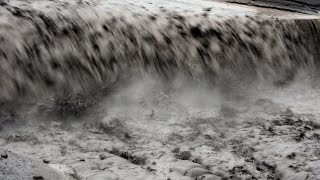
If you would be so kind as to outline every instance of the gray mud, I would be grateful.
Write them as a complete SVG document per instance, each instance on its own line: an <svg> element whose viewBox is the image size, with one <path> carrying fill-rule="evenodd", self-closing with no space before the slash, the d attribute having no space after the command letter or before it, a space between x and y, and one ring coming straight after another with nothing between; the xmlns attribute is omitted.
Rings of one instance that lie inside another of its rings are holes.
<svg viewBox="0 0 320 180"><path fill-rule="evenodd" d="M320 179L320 111L318 70L319 66L319 21L313 16L303 16L298 13L290 13L290 17L264 15L257 9L220 3L181 1L120 1L116 0L102 1L31 1L10 0L0 2L0 126L0 180L47 179L86 179L90 180L113 179L205 180L222 179Z"/></svg>
<svg viewBox="0 0 320 180"><path fill-rule="evenodd" d="M14 180L42 180L46 179L49 180L73 180L75 179L70 176L68 176L62 172L55 170L47 165L45 165L42 161L38 160L33 160L27 157L24 157L2 149L0 149L0 155L1 153L0 162L0 179L3 180L11 179Z"/></svg>
<svg viewBox="0 0 320 180"><path fill-rule="evenodd" d="M149 78L132 79L130 85L123 86L106 96L80 116L65 116L57 118L51 114L41 114L41 107L29 107L28 113L22 112L24 124L18 125L7 124L2 126L0 143L2 147L39 160L46 164L63 166L62 172L72 172L73 177L80 179L97 179L101 178L122 179L251 179L318 179L320 174L318 168L320 163L319 146L320 123L319 118L320 113L317 107L320 103L316 98L319 94L318 89L313 83L300 80L285 88L280 89L264 84L252 87L228 87L228 89L198 87L187 85L181 85L175 88L168 88Z"/></svg>
<svg viewBox="0 0 320 180"><path fill-rule="evenodd" d="M154 5L150 8L112 2L107 3L99 2L73 1L67 2L57 1L24 3L24 1L10 1L1 3L0 11L2 15L0 38L2 42L0 49L1 59L0 80L1 97L6 99L11 98L63 93L64 91L91 90L104 86L137 73L145 73L170 81L182 76L190 80L214 84L228 80L235 81L250 81L264 79L283 82L290 81L299 70L311 72L314 66L315 53L311 43L304 38L304 31L294 19L281 20L271 17L256 16L235 11L224 16L205 6L200 11L176 11L171 8L166 9L158 4Z"/></svg>

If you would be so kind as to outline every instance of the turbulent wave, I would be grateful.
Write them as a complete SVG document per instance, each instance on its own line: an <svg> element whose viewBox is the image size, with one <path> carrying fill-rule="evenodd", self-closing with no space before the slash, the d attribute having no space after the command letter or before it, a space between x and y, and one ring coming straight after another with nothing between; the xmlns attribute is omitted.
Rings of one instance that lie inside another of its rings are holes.
<svg viewBox="0 0 320 180"><path fill-rule="evenodd" d="M279 19L262 15L256 16L249 9L233 6L229 9L222 3L199 1L187 4L193 0L96 0L30 0L0 0L0 180L37 179L228 179L319 179L320 155L320 110L320 86L318 73L320 52L319 20L286 18Z"/></svg>
<svg viewBox="0 0 320 180"><path fill-rule="evenodd" d="M55 8L47 8L18 5L8 2L1 2L0 41L0 95L7 98L30 95L36 95L69 90L87 90L125 78L137 73L146 73L170 82L179 77L185 77L191 80L213 84L228 80L237 81L268 80L282 84L293 79L295 74L299 71L309 71L317 66L316 59L315 47L310 36L306 37L306 30L318 32L314 22L304 23L300 21L288 19L284 20L267 17L245 16L237 16L225 18L211 14L211 8L205 9L199 14L191 14L171 11L161 7L157 10L152 12L142 12L129 9L124 9L119 13L107 11L102 5L79 1L73 3L51 2Z"/></svg>

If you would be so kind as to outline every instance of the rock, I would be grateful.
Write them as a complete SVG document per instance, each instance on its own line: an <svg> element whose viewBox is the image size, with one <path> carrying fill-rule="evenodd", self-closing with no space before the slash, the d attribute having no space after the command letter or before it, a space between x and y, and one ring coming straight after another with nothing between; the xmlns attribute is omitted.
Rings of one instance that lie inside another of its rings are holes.
<svg viewBox="0 0 320 180"><path fill-rule="evenodd" d="M108 157L104 154L100 154L99 157L100 160L103 160L107 158Z"/></svg>
<svg viewBox="0 0 320 180"><path fill-rule="evenodd" d="M173 153L179 153L180 152L180 148L177 147L173 149L172 152Z"/></svg>
<svg viewBox="0 0 320 180"><path fill-rule="evenodd" d="M7 156L11 158L4 158L0 160L0 173L1 171L0 179L3 180L17 180L21 179L36 180L43 180L41 179L50 180L73 180L73 178L52 168L45 164L41 161L22 156L8 151L5 152L7 153L1 153L1 155L1 156L5 157Z"/></svg>
<svg viewBox="0 0 320 180"><path fill-rule="evenodd" d="M176 155L175 153L175 156L177 159L185 160L189 160L191 157L192 156L190 151L182 151L180 153L179 151Z"/></svg>
<svg viewBox="0 0 320 180"><path fill-rule="evenodd" d="M188 171L194 168L198 168L205 169L205 166L195 163L194 163L190 161L181 161L177 163L172 167L171 167L170 171L173 172L175 172L182 175L186 175Z"/></svg>
<svg viewBox="0 0 320 180"><path fill-rule="evenodd" d="M41 176L33 176L33 180L43 180L45 179Z"/></svg>
<svg viewBox="0 0 320 180"><path fill-rule="evenodd" d="M149 166L148 165L147 170L149 172L153 172L158 170L152 168Z"/></svg>
<svg viewBox="0 0 320 180"><path fill-rule="evenodd" d="M129 129L127 128L125 123L124 121L119 119L115 117L107 117L100 121L99 128L102 132L107 134L116 136L120 139L122 140L126 140L131 138Z"/></svg>
<svg viewBox="0 0 320 180"><path fill-rule="evenodd" d="M196 177L202 176L206 174L211 174L213 173L209 171L209 170L197 167L195 168L193 168L187 171L185 175L188 176L195 178Z"/></svg>
<svg viewBox="0 0 320 180"><path fill-rule="evenodd" d="M104 174L100 174L92 175L86 178L86 180L119 180L119 177L116 175L109 173L102 173Z"/></svg>
<svg viewBox="0 0 320 180"><path fill-rule="evenodd" d="M207 175L205 175L197 177L196 180L219 180L222 178L220 177L215 175L209 174Z"/></svg>
<svg viewBox="0 0 320 180"><path fill-rule="evenodd" d="M288 159L294 159L296 157L296 153L294 152L291 153L286 156Z"/></svg>
<svg viewBox="0 0 320 180"><path fill-rule="evenodd" d="M43 159L43 163L47 164L51 162L47 159Z"/></svg>
<svg viewBox="0 0 320 180"><path fill-rule="evenodd" d="M4 158L8 158L8 157L7 153L1 153L1 157Z"/></svg>

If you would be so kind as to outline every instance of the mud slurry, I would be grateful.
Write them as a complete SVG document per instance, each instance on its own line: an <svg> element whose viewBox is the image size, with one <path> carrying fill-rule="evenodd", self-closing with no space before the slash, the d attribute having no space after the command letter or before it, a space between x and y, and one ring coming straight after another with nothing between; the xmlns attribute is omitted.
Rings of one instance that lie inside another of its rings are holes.
<svg viewBox="0 0 320 180"><path fill-rule="evenodd" d="M303 37L303 32L294 20L281 20L269 17L258 17L253 13L231 13L224 16L214 7L201 6L181 8L177 11L159 5L142 6L138 4L121 4L113 1L109 3L80 1L45 1L29 3L22 1L1 1L1 14L0 43L0 87L1 93L0 114L1 132L0 141L1 147L26 156L42 160L45 165L64 173L70 178L81 179L231 179L319 179L319 111L318 90L307 83L297 87L293 85L308 78L297 79L298 72L316 69L314 53ZM45 97L26 102L18 98L34 94ZM138 77L132 82L125 81L130 77ZM4 155L0 160L0 166L7 159ZM49 91L58 96L46 96ZM0 179L10 179L5 173ZM259 87L255 80L261 83L265 89ZM80 94L72 94L80 90Z"/></svg>
<svg viewBox="0 0 320 180"><path fill-rule="evenodd" d="M298 69L307 69L314 66L314 52L310 48L310 43L304 40L302 31L293 19L281 20L271 17L256 16L249 12L246 16L243 10L233 12L223 7L223 11L213 7L192 5L181 2L182 7L175 11L170 5L166 6L154 5L138 6L131 3L72 1L47 1L28 3L21 1L10 1L2 3L0 8L2 16L0 38L2 42L0 47L1 57L0 81L1 97L6 98L11 98L52 94L60 94L64 91L90 90L132 75L133 72L148 73L153 76L159 76L168 81L172 80L181 75L200 82L207 81L211 84L229 79L246 80L250 82L249 77L254 77L282 82L291 80Z"/></svg>
<svg viewBox="0 0 320 180"><path fill-rule="evenodd" d="M71 178L66 177L61 171L60 173L54 170L48 166L43 164L41 161L37 160L30 159L20 155L15 154L9 151L5 151L1 149L0 169L1 175L0 174L0 179L31 179L35 180L52 179L70 180L73 178Z"/></svg>
<svg viewBox="0 0 320 180"><path fill-rule="evenodd" d="M319 179L318 168L320 160L319 140L320 126L317 113L309 114L303 114L289 108L291 104L277 103L268 93L264 94L259 91L259 96L248 93L244 95L240 92L234 95L215 89L208 89L191 87L190 92L187 88L176 90L160 88L157 82L144 80L129 87L117 90L115 94L104 97L102 101L94 106L92 111L76 118L67 117L56 120L50 116L45 118L38 115L37 110L25 117L26 123L9 130L5 126L1 132L1 147L41 160L53 166L66 166L73 171L72 177L92 179L106 178L113 179L261 179ZM284 90L273 88L274 94L278 94ZM265 95L271 97L266 100Z"/></svg>

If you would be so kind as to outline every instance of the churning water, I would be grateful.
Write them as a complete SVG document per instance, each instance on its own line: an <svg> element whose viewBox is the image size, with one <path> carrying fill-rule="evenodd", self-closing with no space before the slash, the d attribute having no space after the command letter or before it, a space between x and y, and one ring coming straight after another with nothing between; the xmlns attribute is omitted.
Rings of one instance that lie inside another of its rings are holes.
<svg viewBox="0 0 320 180"><path fill-rule="evenodd" d="M196 14L181 10L176 11L160 7L147 11L143 7L138 10L133 10L125 6L121 7L102 4L94 4L80 1L76 3L56 3L53 9L40 4L23 5L17 6L1 3L0 54L0 95L5 98L12 98L21 96L40 95L54 92L80 90L84 91L127 78L135 74L146 74L159 78L166 82L172 82L178 77L192 81L200 82L211 86L227 81L236 82L251 82L257 80L264 80L280 85L292 81L297 73L304 71L309 73L317 70L315 44L318 30L312 21L303 24L299 20L283 19L235 13L222 16L218 13L211 13L212 8L206 8ZM306 36L306 29L315 36Z"/></svg>
<svg viewBox="0 0 320 180"><path fill-rule="evenodd" d="M176 1L170 0L124 0L92 1L74 0L32 1L16 0L0 1L0 147L30 157L43 160L39 166L50 168L44 162L61 171L63 176L72 179L243 179L320 179L320 141L319 58L319 19L283 16L278 18L260 14L255 9L238 6L229 7L224 4L187 0ZM0 156L0 179L61 179L33 169L38 164L27 161L16 161L12 152Z"/></svg>

